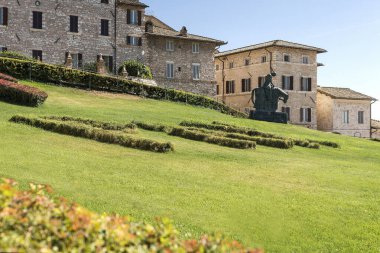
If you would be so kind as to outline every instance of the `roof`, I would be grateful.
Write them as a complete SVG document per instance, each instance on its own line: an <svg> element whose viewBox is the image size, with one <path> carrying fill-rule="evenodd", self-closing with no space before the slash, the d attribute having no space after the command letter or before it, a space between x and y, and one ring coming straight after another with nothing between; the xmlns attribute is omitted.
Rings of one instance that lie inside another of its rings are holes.
<svg viewBox="0 0 380 253"><path fill-rule="evenodd" d="M208 42L214 43L218 45L222 45L226 44L226 42L219 40L207 37L192 34L188 33L187 36L180 35L180 32L174 29L163 22L154 16L147 16L148 18L147 20L152 22L153 24L153 32L146 32L147 35L164 37L171 38L181 39L197 41Z"/></svg>
<svg viewBox="0 0 380 253"><path fill-rule="evenodd" d="M372 118L371 123L371 127L374 129L380 129L380 121L378 120L373 120Z"/></svg>
<svg viewBox="0 0 380 253"><path fill-rule="evenodd" d="M318 87L318 92L331 97L335 99L342 99L361 100L365 100L376 101L376 99L372 97L366 95L355 91L348 88L330 87Z"/></svg>
<svg viewBox="0 0 380 253"><path fill-rule="evenodd" d="M120 4L124 4L128 5L141 7L145 8L149 7L149 6L143 3L142 3L138 0L117 0L117 3Z"/></svg>
<svg viewBox="0 0 380 253"><path fill-rule="evenodd" d="M272 41L266 42L249 46L235 49L222 52L216 55L216 57L225 56L238 53L260 49L265 48L276 46L282 47L293 48L308 50L315 51L318 53L323 53L328 52L324 49L320 48L301 44L282 40L274 40Z"/></svg>

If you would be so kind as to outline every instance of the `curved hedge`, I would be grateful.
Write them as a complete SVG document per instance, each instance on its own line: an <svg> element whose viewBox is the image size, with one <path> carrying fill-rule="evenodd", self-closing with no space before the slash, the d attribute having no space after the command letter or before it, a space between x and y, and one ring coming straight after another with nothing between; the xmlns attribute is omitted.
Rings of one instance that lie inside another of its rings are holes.
<svg viewBox="0 0 380 253"><path fill-rule="evenodd" d="M47 93L36 88L19 84L11 81L5 80L4 75L2 80L0 77L0 100L21 105L32 106L38 106L44 103L48 96Z"/></svg>
<svg viewBox="0 0 380 253"><path fill-rule="evenodd" d="M208 97L203 96L181 91L146 85L129 80L80 71L75 69L68 69L64 67L37 62L4 58L0 58L0 71L24 79L32 78L37 81L53 83L65 86L72 87L97 90L117 92L146 97L153 99L164 99L176 102L180 102L203 107L219 111L222 113L238 117L246 118L248 116Z"/></svg>
<svg viewBox="0 0 380 253"><path fill-rule="evenodd" d="M102 129L97 129L86 125L80 124L75 124L68 122L63 121L63 122L56 121L43 119L20 116L16 115L9 120L12 122L26 124L35 127L40 128L45 130L62 134L85 138L105 143L116 144L126 147L143 150L162 153L173 151L174 149L173 145L169 142L165 143L158 142L153 140L138 138L133 138L124 134L117 133L110 131Z"/></svg>
<svg viewBox="0 0 380 253"><path fill-rule="evenodd" d="M168 219L157 220L156 224L152 225L140 222L132 222L130 218L117 215L109 216L105 214L101 215L96 214L74 203L69 202L63 198L52 198L49 193L51 193L51 187L43 185L30 184L30 190L20 191L16 189L16 183L9 179L2 179L0 183L0 251L5 252L118 252L122 253L137 252L172 252L193 253L198 252L209 253L222 252L259 253L264 251L256 249L249 250L237 242L224 240L222 236L204 236L199 239L180 240L176 229L172 225Z"/></svg>

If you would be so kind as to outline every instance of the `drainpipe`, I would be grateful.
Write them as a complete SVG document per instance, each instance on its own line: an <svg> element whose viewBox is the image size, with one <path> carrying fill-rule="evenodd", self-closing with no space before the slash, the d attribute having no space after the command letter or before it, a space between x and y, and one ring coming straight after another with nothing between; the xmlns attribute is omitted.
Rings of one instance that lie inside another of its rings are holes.
<svg viewBox="0 0 380 253"><path fill-rule="evenodd" d="M117 61L117 1L119 0L114 0L114 67L113 71L116 76L117 72L117 65L116 67Z"/></svg>
<svg viewBox="0 0 380 253"><path fill-rule="evenodd" d="M222 62L222 102L225 103L225 87L224 89L225 85L225 61L223 61L227 59L225 58L223 59L221 58L218 59Z"/></svg>

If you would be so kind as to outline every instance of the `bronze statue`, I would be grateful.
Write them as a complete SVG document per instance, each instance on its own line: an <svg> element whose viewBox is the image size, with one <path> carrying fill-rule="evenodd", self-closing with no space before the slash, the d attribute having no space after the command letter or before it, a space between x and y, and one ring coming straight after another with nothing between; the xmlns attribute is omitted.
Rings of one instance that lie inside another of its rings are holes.
<svg viewBox="0 0 380 253"><path fill-rule="evenodd" d="M278 103L280 100L287 104L289 96L285 91L280 88L274 86L272 82L272 78L277 74L276 73L268 74L265 78L265 82L262 87L256 88L252 90L251 98L255 109L256 110L251 112L251 118L254 119L275 122L287 123L287 115L282 113L276 113L278 107Z"/></svg>

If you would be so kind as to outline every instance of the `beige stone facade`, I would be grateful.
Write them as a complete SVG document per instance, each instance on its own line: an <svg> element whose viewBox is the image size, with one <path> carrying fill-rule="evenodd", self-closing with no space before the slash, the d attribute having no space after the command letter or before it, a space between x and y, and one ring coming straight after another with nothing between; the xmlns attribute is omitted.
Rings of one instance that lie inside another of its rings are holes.
<svg viewBox="0 0 380 253"><path fill-rule="evenodd" d="M327 88L321 87L318 89L317 100L317 114L318 130L339 133L346 135L357 137L368 138L371 136L371 104L375 99L365 95L356 92L346 88Z"/></svg>
<svg viewBox="0 0 380 253"><path fill-rule="evenodd" d="M289 99L286 106L280 101L278 111L287 111L289 114L289 122L293 124L302 125L312 128L317 128L317 115L316 111L317 89L317 69L320 65L317 61L317 53L327 52L322 49L304 45L283 41L272 41L239 49L223 52L216 55L215 64L218 95L216 99L224 101L227 104L241 111L249 111L253 105L251 99L251 90L259 86L265 76L273 71L278 75L273 78L273 82L276 86L284 89L289 95ZM231 92L231 82L235 83ZM245 80L249 80L249 86Z"/></svg>
<svg viewBox="0 0 380 253"><path fill-rule="evenodd" d="M372 120L372 125L371 123L372 131L372 136L370 137L380 139L380 121L378 120Z"/></svg>

